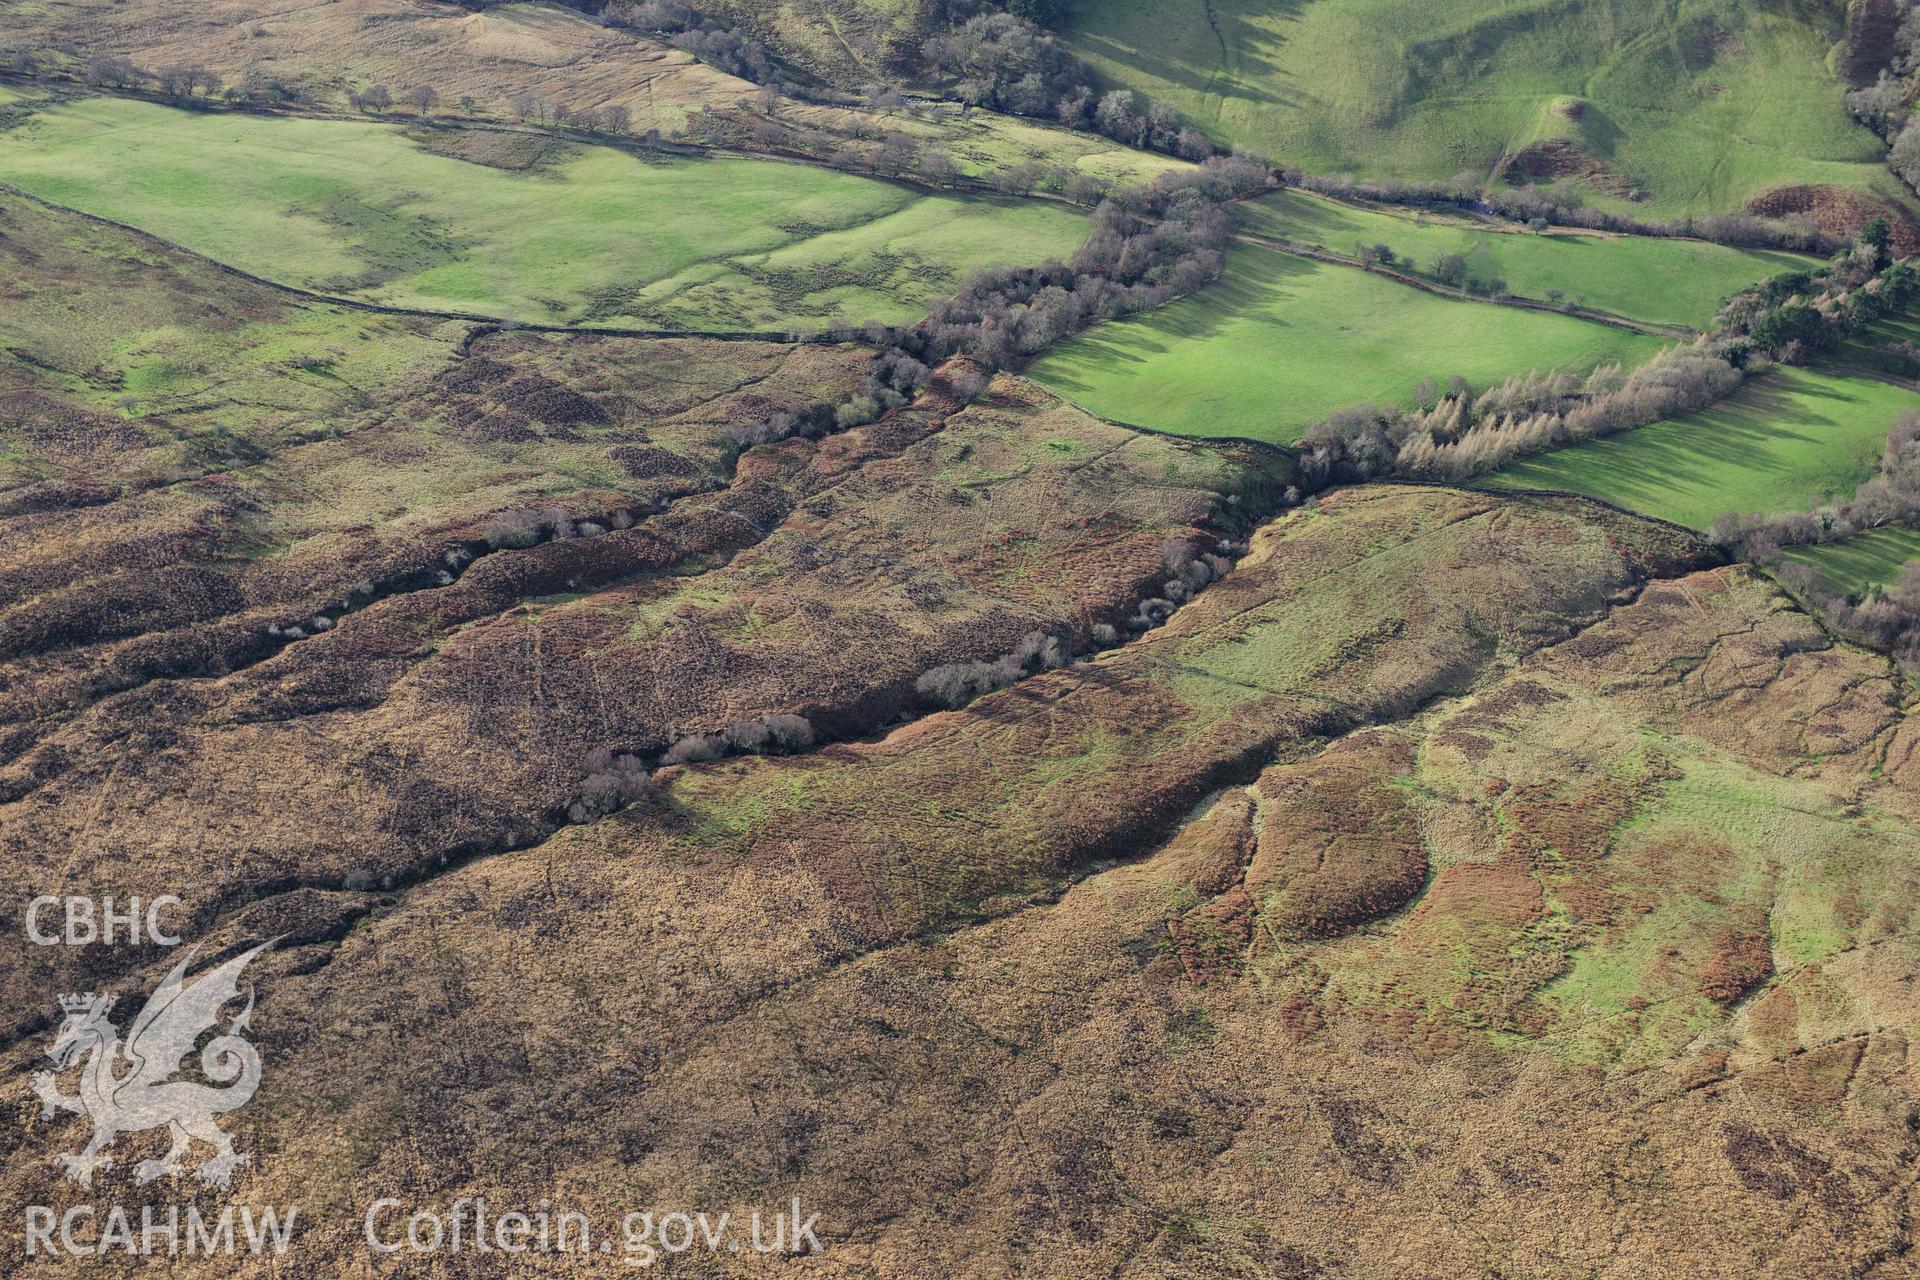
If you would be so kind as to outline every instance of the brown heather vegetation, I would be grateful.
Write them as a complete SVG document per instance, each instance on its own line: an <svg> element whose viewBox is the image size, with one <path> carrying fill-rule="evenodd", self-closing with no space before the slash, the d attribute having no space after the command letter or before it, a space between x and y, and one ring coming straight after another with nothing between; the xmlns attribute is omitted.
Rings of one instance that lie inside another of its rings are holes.
<svg viewBox="0 0 1920 1280"><path fill-rule="evenodd" d="M1580 504L1383 488L1336 495L1262 530L1234 573L1136 644L865 743L667 771L657 800L381 891L352 876L333 828L302 853L311 889L244 859L258 887L195 924L214 946L271 930L289 937L264 964L254 1032L274 1072L238 1127L260 1156L245 1195L262 1203L296 1198L315 1215L293 1274L331 1274L359 1251L357 1204L373 1195L555 1202L818 1206L827 1255L792 1268L905 1277L970 1265L1017 1274L1197 1274L1242 1251L1285 1275L1372 1269L1435 1277L1519 1268L1549 1249L1565 1268L1631 1265L1724 1277L1777 1269L1837 1277L1893 1247L1914 1139L1904 1119L1903 986L1920 747L1882 662L1829 644L1764 583L1733 567L1705 571L1680 537ZM1767 856L1796 858L1815 906L1839 873L1880 900L1821 967L1781 959L1753 991L1751 943L1693 927L1704 901L1748 901L1764 920ZM1801 843L1757 850L1700 806L1727 769L1803 804ZM1596 815L1579 849L1512 836L1517 798ZM198 776L241 812L264 743L239 741ZM152 875L194 812L150 799L136 806ZM1565 987L1583 951L1622 957L1632 986L1581 999ZM42 1160L5 1170L8 1202L66 1203ZM467 754L437 726L402 738L421 768ZM33 1026L37 989L67 973L10 980L16 1026ZM190 734L197 713L178 703L148 712L148 735ZM294 838L284 789L251 841ZM355 713L361 732L411 719L389 705ZM71 1139L71 1126L28 1127L32 1147ZM121 769L151 788L157 747ZM1856 831L1846 805L1877 808L1877 832Z"/></svg>
<svg viewBox="0 0 1920 1280"><path fill-rule="evenodd" d="M436 0L332 0L263 13L249 0L127 0L78 0L74 3L14 10L0 44L31 56L43 73L85 70L61 50L84 49L88 56L124 58L145 71L175 65L202 67L228 87L243 89L251 80L273 97L288 95L338 109L348 105L347 93L380 86L409 113L417 109L398 86L431 86L443 110L459 110L464 99L493 115L508 116L514 99L529 96L573 112L623 108L636 131L677 129L689 111L743 103L755 87L665 43L601 25L579 13L536 5L481 12Z"/></svg>

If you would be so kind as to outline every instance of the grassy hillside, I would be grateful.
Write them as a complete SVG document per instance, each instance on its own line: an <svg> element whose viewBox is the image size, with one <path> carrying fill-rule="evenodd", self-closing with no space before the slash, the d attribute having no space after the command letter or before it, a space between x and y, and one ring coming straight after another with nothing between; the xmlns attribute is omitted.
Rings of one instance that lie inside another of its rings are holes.
<svg viewBox="0 0 1920 1280"><path fill-rule="evenodd" d="M1480 229L1463 219L1361 207L1287 190L1239 206L1247 226L1257 233L1350 256L1357 245L1386 244L1410 264L1397 268L1426 276L1435 257L1451 253L1465 256L1476 278L1503 277L1513 294L1541 301L1558 288L1566 301L1646 322L1706 328L1726 297L1764 277L1808 266L1808 260L1791 254L1737 249L1695 241Z"/></svg>
<svg viewBox="0 0 1920 1280"><path fill-rule="evenodd" d="M1444 179L1463 171L1490 175L1531 145L1547 143L1575 153L1601 192L1644 191L1643 211L1659 214L1733 209L1758 192L1784 184L1827 183L1894 191L1878 139L1850 119L1824 58L1839 34L1840 4L1753 6L1730 0L1491 0L1455 7L1414 0L1331 0L1276 4L1266 0L1092 0L1081 5L1069 31L1073 45L1106 79L1163 97L1216 135L1317 173L1345 170L1411 179Z"/></svg>
<svg viewBox="0 0 1920 1280"><path fill-rule="evenodd" d="M139 227L271 280L375 301L551 322L587 321L670 328L799 329L910 319L974 267L1070 254L1085 235L1085 218L1064 206L930 196L910 188L802 165L738 159L646 161L616 149L582 145L556 148L520 170L428 152L393 125L193 114L136 102L99 98L47 111L0 145L0 177L48 199Z"/></svg>
<svg viewBox="0 0 1920 1280"><path fill-rule="evenodd" d="M1101 415L1133 424L1196 435L1241 435L1285 443L1333 411L1367 400L1384 403L1408 399L1421 379L1459 373L1477 385L1532 368L1586 368L1609 360L1638 361L1658 350L1659 341L1587 321L1437 297L1355 269L1325 265L1261 246L1240 246L1231 255L1226 280L1161 310L1089 330L1046 354L1028 371L1037 381Z"/></svg>
<svg viewBox="0 0 1920 1280"><path fill-rule="evenodd" d="M1566 490L1598 497L1645 513L1703 530L1724 512L1779 512L1808 508L1833 497L1846 495L1870 475L1889 427L1900 412L1917 406L1913 393L1884 383L1803 369L1782 368L1749 384L1710 409L1520 462L1489 478L1495 486Z"/></svg>

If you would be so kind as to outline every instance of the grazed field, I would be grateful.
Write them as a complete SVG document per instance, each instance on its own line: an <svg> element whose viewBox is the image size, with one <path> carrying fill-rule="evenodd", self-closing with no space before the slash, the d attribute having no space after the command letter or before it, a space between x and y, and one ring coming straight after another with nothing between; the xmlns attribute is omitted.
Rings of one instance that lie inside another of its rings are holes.
<svg viewBox="0 0 1920 1280"><path fill-rule="evenodd" d="M1834 497L1847 497L1871 472L1895 416L1919 404L1913 392L1878 382L1800 368L1779 368L1704 411L1518 462L1489 478L1495 486L1565 490L1587 494L1704 531L1719 514L1803 510Z"/></svg>
<svg viewBox="0 0 1920 1280"><path fill-rule="evenodd" d="M1324 199L1302 191L1285 191L1237 206L1250 231L1352 257L1358 246L1388 245L1403 261L1394 268L1431 278L1433 260L1442 255L1461 254L1476 279L1503 278L1510 293L1534 300L1549 300L1549 291L1559 289L1563 301L1654 324L1708 327L1727 297L1768 276L1807 268L1809 260L1793 254L1738 249L1699 241L1482 230L1464 218L1375 209Z"/></svg>
<svg viewBox="0 0 1920 1280"><path fill-rule="evenodd" d="M1085 235L1085 217L1063 206L947 197L806 165L729 158L648 162L607 146L569 146L530 169L516 170L435 154L393 126L319 120L198 114L117 99L95 99L47 111L0 144L0 177L57 203L128 223L270 280L365 300L549 322L587 321L643 327L779 331L911 319L976 266L1070 254Z"/></svg>
<svg viewBox="0 0 1920 1280"><path fill-rule="evenodd" d="M1660 348L1658 340L1583 320L1436 297L1355 269L1321 264L1261 246L1243 245L1233 249L1224 281L1165 308L1121 322L1098 325L1047 353L1029 369L1030 377L1102 416L1151 428L1195 435L1241 435L1285 444L1328 414L1362 401L1385 403L1410 399L1422 378L1461 374L1477 385L1532 368L1587 368L1612 360L1634 363Z"/></svg>
<svg viewBox="0 0 1920 1280"><path fill-rule="evenodd" d="M1535 142L1566 141L1595 172L1590 184L1596 200L1637 188L1648 197L1635 207L1653 213L1728 211L1772 186L1827 183L1899 194L1881 163L1881 142L1847 115L1842 84L1825 70L1826 53L1839 34L1840 6L1754 7L1731 0L1573 0L1506 0L1447 8L1413 0L1330 0L1278 5L1259 0L1108 0L1079 6L1069 28L1074 48L1110 80L1166 98L1219 135L1315 172L1442 180L1464 171L1485 176Z"/></svg>

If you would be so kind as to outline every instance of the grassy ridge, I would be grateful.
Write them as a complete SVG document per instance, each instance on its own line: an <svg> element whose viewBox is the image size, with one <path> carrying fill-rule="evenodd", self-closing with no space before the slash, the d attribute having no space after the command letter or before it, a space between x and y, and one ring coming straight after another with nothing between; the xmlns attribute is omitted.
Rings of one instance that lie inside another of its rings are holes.
<svg viewBox="0 0 1920 1280"><path fill-rule="evenodd" d="M1495 486L1563 490L1589 495L1704 531L1722 512L1780 512L1806 509L1831 498L1847 495L1873 472L1875 459L1895 416L1917 404L1913 393L1882 383L1800 368L1782 368L1747 384L1732 396L1703 411L1522 461L1488 478Z"/></svg>
<svg viewBox="0 0 1920 1280"><path fill-rule="evenodd" d="M1163 97L1215 134L1315 172L1355 171L1411 179L1444 179L1463 171L1491 175L1501 158L1544 139L1569 140L1619 180L1603 185L1641 187L1649 198L1637 208L1658 214L1733 210L1758 191L1783 184L1832 183L1895 193L1879 141L1847 115L1842 84L1825 69L1827 50L1839 36L1840 6L1763 9L1729 0L1481 0L1473 5L1441 6L1422 0L1316 0L1309 4L1248 0L1106 0L1080 6L1068 32L1074 46L1106 79Z"/></svg>
<svg viewBox="0 0 1920 1280"><path fill-rule="evenodd" d="M1659 341L1578 319L1437 297L1355 269L1325 265L1264 247L1243 245L1232 251L1225 280L1197 295L1123 322L1100 325L1053 349L1030 368L1030 377L1095 412L1119 421L1192 435L1238 435L1285 443L1335 410L1368 400L1384 403L1409 399L1422 378L1461 374L1478 385L1533 368L1588 368L1611 359L1637 363L1660 348Z"/></svg>
<svg viewBox="0 0 1920 1280"><path fill-rule="evenodd" d="M1465 255L1477 277L1502 276L1514 295L1545 301L1550 289L1561 289L1567 301L1650 323L1707 328L1726 297L1769 275L1807 267L1808 260L1792 254L1738 249L1704 242L1564 233L1537 234L1474 228L1465 222L1364 208L1290 190L1238 205L1249 230L1295 243L1316 244L1332 252L1353 256L1356 244L1385 243L1423 275L1438 254Z"/></svg>
<svg viewBox="0 0 1920 1280"><path fill-rule="evenodd" d="M0 177L51 200L140 227L270 280L391 304L462 310L542 322L588 321L669 328L800 329L912 318L974 267L1068 255L1085 236L1085 217L1063 206L926 195L908 188L809 166L730 158L649 163L613 148L572 145L541 166L518 172L423 151L394 127L350 122L187 113L137 102L100 98L50 110L0 142Z"/></svg>

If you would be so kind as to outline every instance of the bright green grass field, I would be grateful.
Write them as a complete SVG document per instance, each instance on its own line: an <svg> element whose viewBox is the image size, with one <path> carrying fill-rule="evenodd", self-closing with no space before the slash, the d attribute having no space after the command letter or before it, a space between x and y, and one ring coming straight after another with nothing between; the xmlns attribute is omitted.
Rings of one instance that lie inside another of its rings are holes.
<svg viewBox="0 0 1920 1280"><path fill-rule="evenodd" d="M1297 191L1285 191L1237 206L1250 231L1354 257L1356 244L1386 244L1423 276L1436 256L1454 253L1468 256L1476 277L1502 276L1516 296L1545 301L1549 289L1562 289L1566 301L1653 324L1708 327L1726 298L1763 278L1813 265L1811 260L1792 254L1746 250L1688 240L1483 230L1453 221L1354 206Z"/></svg>
<svg viewBox="0 0 1920 1280"><path fill-rule="evenodd" d="M1893 584L1905 562L1920 559L1920 530L1901 528L1880 528L1860 534L1843 542L1828 545L1793 549L1786 553L1789 558L1814 567L1837 589L1853 594L1875 585L1884 587Z"/></svg>
<svg viewBox="0 0 1920 1280"><path fill-rule="evenodd" d="M536 171L511 171L427 153L391 125L192 113L127 100L93 99L52 109L0 137L0 177L47 199L141 228L268 280L395 305L474 312L523 320L695 329L806 330L873 320L906 322L975 267L1069 256L1087 233L1085 216L1061 205L929 196L902 186L800 165L737 158L648 163L616 149L581 145Z"/></svg>
<svg viewBox="0 0 1920 1280"><path fill-rule="evenodd" d="M1722 513L1775 513L1807 509L1831 498L1845 496L1871 475L1888 431L1899 413L1920 406L1920 396L1888 384L1806 369L1784 367L1750 382L1730 397L1701 412L1524 460L1487 478L1498 487L1563 490L1590 495L1653 516L1704 530Z"/></svg>
<svg viewBox="0 0 1920 1280"><path fill-rule="evenodd" d="M1661 341L1587 321L1431 295L1356 269L1325 265L1265 247L1242 245L1232 250L1225 279L1200 293L1150 313L1095 327L1061 345L1031 366L1028 376L1085 408L1116 421L1192 435L1234 435L1287 443L1334 411L1362 402L1406 402L1422 379L1460 374L1477 386L1532 369L1585 369L1613 359L1637 364L1662 347Z"/></svg>
<svg viewBox="0 0 1920 1280"><path fill-rule="evenodd" d="M1107 80L1162 97L1214 135L1313 172L1443 180L1463 171L1490 176L1503 155L1541 139L1574 133L1586 152L1650 195L1637 209L1651 215L1734 210L1759 191L1783 184L1832 183L1895 192L1898 187L1880 163L1884 148L1844 109L1844 87L1825 67L1828 49L1840 36L1841 3L1757 5L1738 0L1478 0L1465 4L1398 0L1082 0L1067 28L1072 45ZM1569 99L1585 104L1584 115L1568 123L1557 107Z"/></svg>

